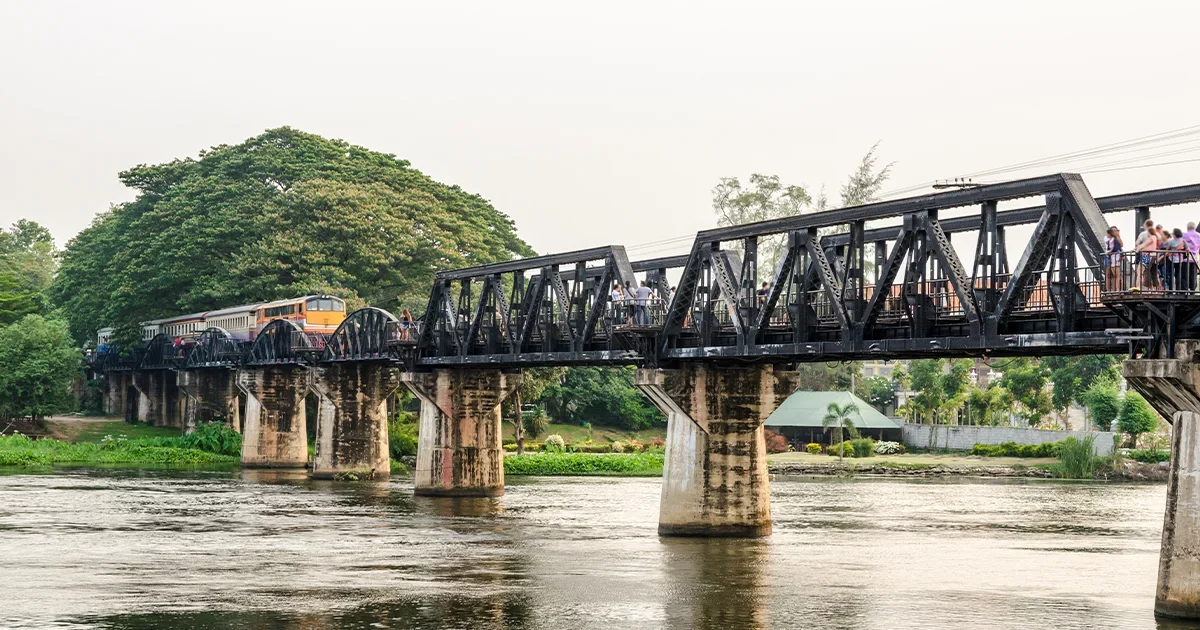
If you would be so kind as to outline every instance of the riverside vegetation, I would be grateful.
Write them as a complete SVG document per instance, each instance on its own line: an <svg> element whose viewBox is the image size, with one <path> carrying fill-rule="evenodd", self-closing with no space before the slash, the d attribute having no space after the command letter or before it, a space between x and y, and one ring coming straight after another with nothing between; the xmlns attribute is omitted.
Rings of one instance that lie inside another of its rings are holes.
<svg viewBox="0 0 1200 630"><path fill-rule="evenodd" d="M240 460L242 436L226 426L218 423L204 423L191 434L181 436L128 438L124 435L105 435L97 441L69 442L49 438L34 440L19 434L0 437L0 466L33 467L59 465L236 465Z"/></svg>

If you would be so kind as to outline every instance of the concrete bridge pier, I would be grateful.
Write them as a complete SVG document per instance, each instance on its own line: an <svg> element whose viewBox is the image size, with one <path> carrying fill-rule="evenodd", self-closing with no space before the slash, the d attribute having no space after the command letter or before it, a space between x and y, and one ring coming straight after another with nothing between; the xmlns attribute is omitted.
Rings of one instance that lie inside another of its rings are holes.
<svg viewBox="0 0 1200 630"><path fill-rule="evenodd" d="M172 370L160 369L158 370L139 370L132 372L132 383L139 396L136 420L156 426L183 427L183 414L184 400L177 385L175 374Z"/></svg>
<svg viewBox="0 0 1200 630"><path fill-rule="evenodd" d="M769 535L771 528L768 475L763 421L794 391L794 375L770 365L719 367L707 364L687 364L676 370L639 369L636 375L636 384L668 418L665 465L660 503L659 534L667 536L754 537Z"/></svg>
<svg viewBox="0 0 1200 630"><path fill-rule="evenodd" d="M233 369L221 367L179 371L177 375L177 385L187 398L183 419L185 432L190 432L194 430L199 422L208 421L225 421L236 431L241 432L241 421L239 417L238 392L236 373Z"/></svg>
<svg viewBox="0 0 1200 630"><path fill-rule="evenodd" d="M390 475L390 465L387 408L387 399L399 386L398 370L385 364L352 362L334 364L318 369L314 374L312 385L320 400L317 419L316 454L312 472L313 478L331 478L350 473L373 479L387 479Z"/></svg>
<svg viewBox="0 0 1200 630"><path fill-rule="evenodd" d="M1200 363L1191 358L1200 342L1181 342L1175 354L1189 359L1137 359L1124 361L1123 371L1129 385L1144 396L1151 405L1172 424L1172 439L1170 469L1154 612L1161 616L1196 619L1200 617Z"/></svg>
<svg viewBox="0 0 1200 630"><path fill-rule="evenodd" d="M243 467L280 468L305 468L308 460L306 425L306 396L309 391L309 374L306 368L296 365L273 365L263 367L245 368L237 373L237 386L246 394L245 420L243 428L243 446L241 462Z"/></svg>
<svg viewBox="0 0 1200 630"><path fill-rule="evenodd" d="M104 399L104 413L108 416L127 416L127 395L132 386L131 373L123 371L110 371L105 374L106 389ZM125 417L127 421L134 418Z"/></svg>
<svg viewBox="0 0 1200 630"><path fill-rule="evenodd" d="M430 373L402 373L402 381L421 400L417 461L414 484L416 494L439 496L498 496L504 493L503 454L501 431L501 403L514 392L521 380L520 374L503 373L498 369L440 369Z"/></svg>

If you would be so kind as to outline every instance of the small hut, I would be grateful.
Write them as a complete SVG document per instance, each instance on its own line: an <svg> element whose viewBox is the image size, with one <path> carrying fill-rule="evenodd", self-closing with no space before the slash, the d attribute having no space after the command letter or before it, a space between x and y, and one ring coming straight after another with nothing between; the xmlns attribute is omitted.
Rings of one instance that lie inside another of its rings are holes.
<svg viewBox="0 0 1200 630"><path fill-rule="evenodd" d="M901 441L901 426L881 413L869 404L847 391L797 391L787 398L764 423L767 428L786 437L799 450L808 442L827 444L834 440L835 430L825 431L822 426L822 420L826 414L830 403L836 403L842 407L854 402L860 412L853 422L860 435L878 440Z"/></svg>

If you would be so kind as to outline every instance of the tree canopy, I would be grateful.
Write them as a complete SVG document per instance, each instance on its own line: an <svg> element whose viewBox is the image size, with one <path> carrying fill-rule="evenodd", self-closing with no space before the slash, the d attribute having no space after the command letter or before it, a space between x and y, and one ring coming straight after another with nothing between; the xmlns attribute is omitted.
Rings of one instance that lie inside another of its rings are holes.
<svg viewBox="0 0 1200 630"><path fill-rule="evenodd" d="M64 322L46 319L35 314L26 316L14 323L0 329L0 419L29 416L36 419L69 409L73 403L70 391L70 381L78 373L81 357L71 340Z"/></svg>
<svg viewBox="0 0 1200 630"><path fill-rule="evenodd" d="M630 430L640 430L664 423L665 417L634 387L634 369L630 367L600 368L596 367L578 367L566 370L560 382L550 383L544 388L540 400L554 419L561 422L617 426Z"/></svg>
<svg viewBox="0 0 1200 630"><path fill-rule="evenodd" d="M156 165L139 165L120 174L121 181L140 193L134 201L114 206L68 243L51 295L63 308L75 337L81 341L102 325L115 324L128 335L142 320L310 293L330 293L347 299L354 305L423 307L431 278L437 269L488 263L534 253L516 234L513 221L482 197L435 181L397 157L285 127L271 130L237 145L220 145L193 157Z"/></svg>
<svg viewBox="0 0 1200 630"><path fill-rule="evenodd" d="M7 231L0 230L0 327L14 322L29 314L44 313L48 306L44 291L51 285L57 264L54 243L48 230L35 222L21 219Z"/></svg>
<svg viewBox="0 0 1200 630"><path fill-rule="evenodd" d="M1135 447L1140 434L1153 431L1157 426L1158 418L1155 412L1141 395L1132 391L1128 391L1122 402L1117 420L1118 430L1131 436Z"/></svg>

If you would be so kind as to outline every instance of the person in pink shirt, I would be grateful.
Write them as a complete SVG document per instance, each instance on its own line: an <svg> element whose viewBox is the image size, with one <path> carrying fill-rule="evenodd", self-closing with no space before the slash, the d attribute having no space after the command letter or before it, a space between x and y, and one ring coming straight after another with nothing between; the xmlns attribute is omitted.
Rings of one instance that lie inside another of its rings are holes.
<svg viewBox="0 0 1200 630"><path fill-rule="evenodd" d="M1197 232L1195 222L1189 222L1182 238L1186 244L1190 254L1185 260L1183 264L1183 271L1187 290L1191 291L1195 291L1197 286L1197 255L1200 254L1200 232Z"/></svg>

